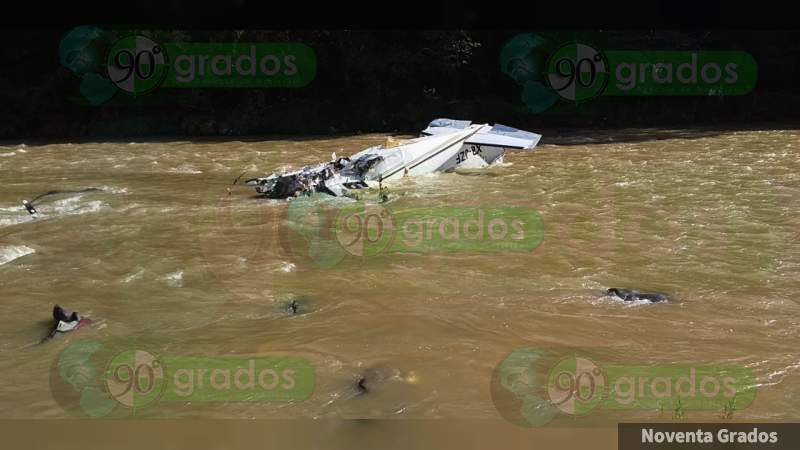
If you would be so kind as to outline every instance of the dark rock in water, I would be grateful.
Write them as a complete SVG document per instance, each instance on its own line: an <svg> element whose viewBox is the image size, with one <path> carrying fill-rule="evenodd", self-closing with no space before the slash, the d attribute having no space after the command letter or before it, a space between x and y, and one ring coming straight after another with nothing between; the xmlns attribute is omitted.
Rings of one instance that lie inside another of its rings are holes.
<svg viewBox="0 0 800 450"><path fill-rule="evenodd" d="M82 316L76 312L66 310L58 305L55 305L52 312L53 320L54 320L53 327L50 332L42 341L43 342L47 341L61 334L77 330L91 323L91 320L87 317Z"/></svg>
<svg viewBox="0 0 800 450"><path fill-rule="evenodd" d="M666 302L670 301L670 297L667 294L658 292L643 292L631 289L613 288L609 288L606 292L606 296L614 297L627 302L634 301L648 301L652 303L661 302Z"/></svg>

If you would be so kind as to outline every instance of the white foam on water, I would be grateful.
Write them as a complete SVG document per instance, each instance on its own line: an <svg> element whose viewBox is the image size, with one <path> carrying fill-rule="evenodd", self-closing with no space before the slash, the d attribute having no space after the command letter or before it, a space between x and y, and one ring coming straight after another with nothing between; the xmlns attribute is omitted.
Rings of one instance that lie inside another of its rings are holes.
<svg viewBox="0 0 800 450"><path fill-rule="evenodd" d="M124 212L128 211L132 209L139 208L142 206L140 203L129 203L131 204L126 204L119 209L120 212Z"/></svg>
<svg viewBox="0 0 800 450"><path fill-rule="evenodd" d="M81 195L76 196L54 202L51 208L43 207L39 209L40 213L47 214L53 212L60 215L75 215L99 211L107 206L106 204L98 200L88 202L84 204L80 204Z"/></svg>
<svg viewBox="0 0 800 450"><path fill-rule="evenodd" d="M179 271L173 272L166 275L163 278L169 286L174 287L183 287L183 276L184 272L180 269Z"/></svg>
<svg viewBox="0 0 800 450"><path fill-rule="evenodd" d="M0 153L0 157L6 157L15 156L16 154L16 152L8 152L6 153Z"/></svg>
<svg viewBox="0 0 800 450"><path fill-rule="evenodd" d="M142 267L138 267L136 271L133 273L125 277L120 281L123 283L129 283L132 281L142 278L143 275L145 271Z"/></svg>
<svg viewBox="0 0 800 450"><path fill-rule="evenodd" d="M172 173L191 174L199 174L203 173L203 172L190 165L185 164L178 167L169 169L168 171Z"/></svg>
<svg viewBox="0 0 800 450"><path fill-rule="evenodd" d="M27 216L21 215L15 216L0 217L0 227L7 227L34 220L32 216L28 215Z"/></svg>
<svg viewBox="0 0 800 450"><path fill-rule="evenodd" d="M231 169L227 166L218 162L214 162L213 164L213 168L212 170L216 172L227 172Z"/></svg>
<svg viewBox="0 0 800 450"><path fill-rule="evenodd" d="M282 265L281 270L284 272L289 273L294 271L296 267L296 265L292 263L286 262L282 262Z"/></svg>
<svg viewBox="0 0 800 450"><path fill-rule="evenodd" d="M18 212L25 211L24 208L21 203L18 205L4 207L0 207L0 211L11 212Z"/></svg>
<svg viewBox="0 0 800 450"><path fill-rule="evenodd" d="M59 216L70 215L77 215L99 211L108 207L108 205L98 200L81 203L82 193L68 198L58 200L48 204L36 205L39 212L39 217L37 219L27 213L20 203L19 205L0 207L0 227L6 227L28 222L47 219Z"/></svg>
<svg viewBox="0 0 800 450"><path fill-rule="evenodd" d="M622 299L615 296L605 296L601 298L604 302L608 302L616 304L621 304L626 307L636 307L644 305L651 305L656 304L644 299L640 300L626 301ZM669 303L667 302L657 302L660 303Z"/></svg>
<svg viewBox="0 0 800 450"><path fill-rule="evenodd" d="M104 185L99 187L102 191L107 192L114 194L125 194L129 193L127 188L122 188L107 186Z"/></svg>
<svg viewBox="0 0 800 450"><path fill-rule="evenodd" d="M22 245L13 245L9 246L0 246L0 266L8 263L14 260L30 254L35 253L35 250L29 247Z"/></svg>
<svg viewBox="0 0 800 450"><path fill-rule="evenodd" d="M24 208L21 203L21 204L2 207L0 207L0 227L7 227L30 221L35 220Z"/></svg>

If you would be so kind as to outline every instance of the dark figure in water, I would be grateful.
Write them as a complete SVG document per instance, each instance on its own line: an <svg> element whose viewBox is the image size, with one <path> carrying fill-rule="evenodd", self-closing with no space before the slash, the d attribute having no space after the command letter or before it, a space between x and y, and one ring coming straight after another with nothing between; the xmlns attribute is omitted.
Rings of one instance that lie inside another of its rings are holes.
<svg viewBox="0 0 800 450"><path fill-rule="evenodd" d="M369 390L366 386L366 379L363 375L357 377L356 382L355 388L357 394L363 394L369 392Z"/></svg>
<svg viewBox="0 0 800 450"><path fill-rule="evenodd" d="M404 372L400 370L383 365L378 365L366 369L357 375L355 379L354 389L356 395L366 394L375 390L388 381L401 381L407 384L413 385L419 382L417 374L413 371Z"/></svg>
<svg viewBox="0 0 800 450"><path fill-rule="evenodd" d="M299 315L307 313L309 310L309 302L305 299L301 298L297 298L290 301L283 306L288 314L293 315Z"/></svg>
<svg viewBox="0 0 800 450"><path fill-rule="evenodd" d="M652 303L661 302L668 302L670 299L668 295L660 292L642 292L635 290L616 288L609 288L606 292L606 296L615 297L627 302L645 300Z"/></svg>
<svg viewBox="0 0 800 450"><path fill-rule="evenodd" d="M383 185L382 184L382 176L380 176L379 179L379 203L385 203L389 200L388 193L388 189L384 189Z"/></svg>
<svg viewBox="0 0 800 450"><path fill-rule="evenodd" d="M23 205L29 214L35 218L38 217L38 212L32 204L26 200L23 200Z"/></svg>
<svg viewBox="0 0 800 450"><path fill-rule="evenodd" d="M102 191L102 189L96 188L84 188L86 189L74 190L53 190L37 196L30 201L26 200L22 201L23 205L29 214L35 218L39 217L38 216L38 212L32 204L43 198L50 196L61 194L79 194L89 192Z"/></svg>
<svg viewBox="0 0 800 450"><path fill-rule="evenodd" d="M54 321L53 328L48 335L43 341L47 341L59 335L82 328L84 326L92 322L88 317L81 316L76 312L71 312L64 309L58 305L55 305L52 312Z"/></svg>

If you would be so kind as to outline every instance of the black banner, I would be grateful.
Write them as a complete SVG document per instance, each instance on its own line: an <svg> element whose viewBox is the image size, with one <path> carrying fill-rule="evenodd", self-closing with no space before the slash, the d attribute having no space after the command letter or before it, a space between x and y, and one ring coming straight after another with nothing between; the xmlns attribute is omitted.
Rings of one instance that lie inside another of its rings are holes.
<svg viewBox="0 0 800 450"><path fill-rule="evenodd" d="M663 423L619 423L618 428L618 450L688 450L692 449L717 450L794 450L800 448L800 423Z"/></svg>

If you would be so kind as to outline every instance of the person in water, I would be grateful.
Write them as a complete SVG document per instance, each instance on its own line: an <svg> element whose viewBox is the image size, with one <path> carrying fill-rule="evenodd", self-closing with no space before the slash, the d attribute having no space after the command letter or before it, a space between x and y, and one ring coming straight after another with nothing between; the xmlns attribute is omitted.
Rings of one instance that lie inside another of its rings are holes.
<svg viewBox="0 0 800 450"><path fill-rule="evenodd" d="M403 371L383 365L378 365L367 368L355 377L353 386L355 395L361 395L366 394L375 390L388 381L400 381L410 385L415 385L419 383L419 377L415 371Z"/></svg>
<svg viewBox="0 0 800 450"><path fill-rule="evenodd" d="M76 312L71 312L64 309L58 305L55 305L52 313L54 321L53 329L50 332L43 340L43 342L52 339L58 335L77 330L92 322L88 317L82 316Z"/></svg>
<svg viewBox="0 0 800 450"><path fill-rule="evenodd" d="M388 193L388 188L385 189L382 183L382 176L380 176L378 182L379 180L379 203L384 203L388 201L389 200Z"/></svg>
<svg viewBox="0 0 800 450"><path fill-rule="evenodd" d="M29 214L35 218L37 218L39 214L38 213L38 212L32 204L26 200L23 200L23 205Z"/></svg>
<svg viewBox="0 0 800 450"><path fill-rule="evenodd" d="M81 189L77 190L52 190L40 195L34 197L31 201L25 200L21 201L23 205L30 215L31 215L35 218L38 217L38 212L33 205L33 203L50 196L64 194L80 194L90 192L103 191L99 188L90 187L90 188Z"/></svg>
<svg viewBox="0 0 800 450"><path fill-rule="evenodd" d="M644 300L652 303L659 302L665 302L669 301L669 296L666 294L658 292L641 292L636 290L617 288L609 288L606 292L606 296L617 298L627 302Z"/></svg>

